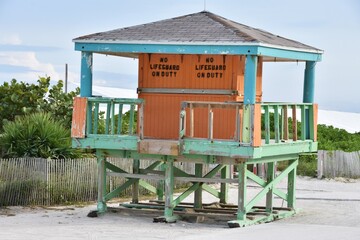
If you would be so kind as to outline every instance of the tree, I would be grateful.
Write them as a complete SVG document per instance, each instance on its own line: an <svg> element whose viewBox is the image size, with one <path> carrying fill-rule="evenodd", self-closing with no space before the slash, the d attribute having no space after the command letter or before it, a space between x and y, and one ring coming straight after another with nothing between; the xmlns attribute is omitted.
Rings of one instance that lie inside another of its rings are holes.
<svg viewBox="0 0 360 240"><path fill-rule="evenodd" d="M3 127L4 131L0 138L0 143L5 151L4 157L37 157L57 159L60 158L76 158L81 156L79 150L71 148L70 129L64 126L61 121L54 119L50 113L40 112L29 114L18 117L13 121L6 122Z"/></svg>
<svg viewBox="0 0 360 240"><path fill-rule="evenodd" d="M71 127L71 121L73 97L79 94L79 88L72 92L66 93L62 92L63 83L61 80L55 85L50 88L50 77L40 77L37 81L38 84L31 84L22 82L18 82L14 78L10 83L6 82L0 86L0 132L1 134L5 122L10 121L14 121L16 116L21 116L30 113L38 112L42 111L51 113L54 119L61 120L66 127Z"/></svg>

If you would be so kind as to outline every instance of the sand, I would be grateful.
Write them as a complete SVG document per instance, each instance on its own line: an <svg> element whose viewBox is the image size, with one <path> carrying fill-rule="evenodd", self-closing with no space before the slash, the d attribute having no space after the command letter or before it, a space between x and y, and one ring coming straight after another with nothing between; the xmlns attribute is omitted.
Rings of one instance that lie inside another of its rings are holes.
<svg viewBox="0 0 360 240"><path fill-rule="evenodd" d="M86 216L91 210L95 210L96 203L84 206L28 207L9 207L0 209L0 239L25 239L30 240L49 239L170 239L194 240L199 239L244 239L248 240L255 239L319 239L335 240L350 239L360 239L360 180L350 180L341 178L330 180L325 179L321 180L311 178L297 177L297 207L302 210L293 217L265 224L233 229L228 228L226 222L214 224L204 223L193 223L182 221L170 224L152 222L152 216L130 215L110 212L97 218L90 218ZM230 189L230 202L236 203L237 189L236 185L232 185ZM261 189L250 183L248 194L253 196ZM216 200L209 195L204 193L204 200L209 203ZM278 199L274 200L279 204L286 204ZM282 182L280 188L285 187L287 182ZM119 206L114 201L110 206ZM190 197L185 201L191 201Z"/></svg>

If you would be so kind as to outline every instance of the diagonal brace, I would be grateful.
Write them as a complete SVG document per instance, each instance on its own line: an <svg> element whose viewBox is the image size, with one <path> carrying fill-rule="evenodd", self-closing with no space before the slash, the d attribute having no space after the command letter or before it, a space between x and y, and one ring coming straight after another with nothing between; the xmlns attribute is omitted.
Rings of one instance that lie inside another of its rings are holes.
<svg viewBox="0 0 360 240"><path fill-rule="evenodd" d="M247 175L248 177L256 183L262 187L265 187L267 183L265 183L267 182L253 173L254 172L249 171L248 170ZM287 194L286 194L278 189L275 188L275 185L273 188L273 193L279 197L285 200L287 200Z"/></svg>
<svg viewBox="0 0 360 240"><path fill-rule="evenodd" d="M288 175L289 173L290 172L297 167L298 162L296 161L292 163L280 174L272 181L267 184L251 201L247 204L245 208L246 212L249 212L255 205L255 204L263 198L269 190L271 188L272 188Z"/></svg>
<svg viewBox="0 0 360 240"><path fill-rule="evenodd" d="M173 201L173 207L175 207L181 202L188 196L193 192L198 189L198 188L202 186L202 185L204 183L198 182L196 183L195 183L179 196L174 200ZM210 178L216 175L217 172L221 170L224 166L219 164L213 169L205 175L204 174L203 178Z"/></svg>

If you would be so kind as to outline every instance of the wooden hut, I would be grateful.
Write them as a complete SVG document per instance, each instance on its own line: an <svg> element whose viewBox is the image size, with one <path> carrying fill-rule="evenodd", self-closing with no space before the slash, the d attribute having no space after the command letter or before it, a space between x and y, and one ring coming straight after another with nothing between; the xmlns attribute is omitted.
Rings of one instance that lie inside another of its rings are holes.
<svg viewBox="0 0 360 240"><path fill-rule="evenodd" d="M206 191L219 198L220 203L227 203L228 183L238 182L238 203L234 211L237 217L228 223L230 227L244 226L288 216L295 214L295 184L296 168L300 154L315 152L317 148L317 105L313 103L314 96L315 66L321 59L322 51L313 47L229 20L209 12L205 11L197 13L146 24L87 35L74 39L76 51L81 51L81 96L74 100L72 134L74 147L95 149L97 154L99 173L98 212L106 212L106 202L128 187L133 186L133 203L143 207L138 200L139 185L153 192L161 198L165 195L163 215L155 221L174 222L182 214L173 212L191 192L195 192L194 207L198 213L202 208L202 191ZM92 95L93 54L104 54L138 59L138 99L133 99L115 98L96 97ZM266 103L262 101L262 67L268 62L305 62L303 103ZM129 173L108 162L106 158L112 156L133 159L133 171ZM126 177L127 182L110 192L106 191L106 176ZM249 200L246 196L248 178L263 188L258 194ZM174 180L191 182L191 186L178 197L174 198ZM263 179L247 169L252 164L266 164L267 173ZM174 162L186 162L194 165L194 173L183 172L174 166ZM275 164L282 161L288 161L288 167L280 174L275 174ZM273 206L274 194L287 201L287 208ZM275 187L283 178L288 178L288 187L286 192ZM129 129L124 129L124 110L129 109ZM154 161L145 168L139 168L141 161ZM233 179L230 172L234 166L238 171L238 177ZM266 205L262 207L254 207L265 197ZM220 190L211 187L208 183L220 183ZM145 180L158 180L159 184L152 186ZM207 172L203 172L203 166L214 166ZM101 108L105 108L105 115L100 117Z"/></svg>

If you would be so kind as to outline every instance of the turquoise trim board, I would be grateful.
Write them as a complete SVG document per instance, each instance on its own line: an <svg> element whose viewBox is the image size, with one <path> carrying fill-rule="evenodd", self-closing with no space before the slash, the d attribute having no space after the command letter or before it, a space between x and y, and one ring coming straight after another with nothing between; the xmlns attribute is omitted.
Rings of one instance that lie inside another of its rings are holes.
<svg viewBox="0 0 360 240"><path fill-rule="evenodd" d="M246 55L245 69L244 84L244 104L255 104L256 98L256 85L257 65L257 56L250 55Z"/></svg>
<svg viewBox="0 0 360 240"><path fill-rule="evenodd" d="M252 45L202 45L172 44L147 44L125 43L83 43L75 42L75 50L79 51L103 53L105 54L118 53L131 53L135 54L140 53L153 53L176 54L217 54L240 55L249 55L268 56L276 58L281 58L304 61L321 61L322 52L310 52L298 50L286 49L282 49L273 47L269 47Z"/></svg>

